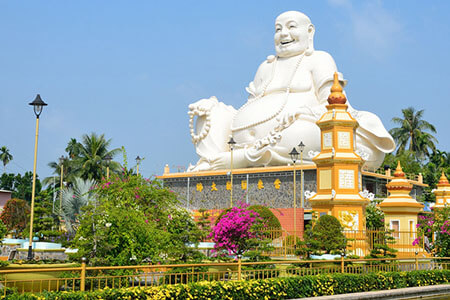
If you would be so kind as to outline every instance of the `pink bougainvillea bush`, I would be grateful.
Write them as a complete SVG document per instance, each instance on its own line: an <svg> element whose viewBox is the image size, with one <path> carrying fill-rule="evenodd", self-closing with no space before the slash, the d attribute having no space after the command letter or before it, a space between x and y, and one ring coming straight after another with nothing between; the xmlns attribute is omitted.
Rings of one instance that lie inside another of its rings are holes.
<svg viewBox="0 0 450 300"><path fill-rule="evenodd" d="M242 206L240 207L233 207L231 210L224 214L213 228L209 236L215 243L214 250L219 253L226 253L230 255L241 255L246 252L256 248L264 238L263 231L264 226L263 219L256 212Z"/></svg>
<svg viewBox="0 0 450 300"><path fill-rule="evenodd" d="M446 257L450 256L450 207L443 208L433 209L433 213L425 216L422 215L418 217L418 224L416 225L419 232L423 234L414 240L413 245L420 245L423 243L425 244L425 248L428 248L434 252L437 256L442 257ZM422 240L426 237L425 241Z"/></svg>

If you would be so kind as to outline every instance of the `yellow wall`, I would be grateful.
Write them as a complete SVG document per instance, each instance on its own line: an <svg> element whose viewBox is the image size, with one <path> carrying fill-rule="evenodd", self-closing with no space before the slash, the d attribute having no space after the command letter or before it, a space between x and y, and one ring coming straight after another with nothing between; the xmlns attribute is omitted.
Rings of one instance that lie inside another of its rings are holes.
<svg viewBox="0 0 450 300"><path fill-rule="evenodd" d="M415 233L416 229L417 219L417 214L389 214L389 215L385 213L385 221L386 227L391 229L391 220L398 220L400 224L400 228L399 231L411 231L410 221L413 221L413 225L412 228Z"/></svg>

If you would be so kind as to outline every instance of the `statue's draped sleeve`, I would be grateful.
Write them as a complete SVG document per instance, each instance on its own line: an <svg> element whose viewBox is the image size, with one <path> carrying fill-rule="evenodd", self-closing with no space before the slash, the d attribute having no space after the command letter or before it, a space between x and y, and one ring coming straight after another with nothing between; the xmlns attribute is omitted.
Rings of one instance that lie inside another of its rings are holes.
<svg viewBox="0 0 450 300"><path fill-rule="evenodd" d="M395 144L391 136L387 131L380 120L375 114L368 112L355 110L348 102L349 107L349 111L358 122L360 127L356 130L358 135L379 150L385 153L392 152L395 148ZM334 59L327 53L323 51L315 51L312 58L312 67L311 71L319 102L322 106L327 104L327 99L330 93L330 89L332 85L334 72L337 72L341 85L345 86L347 82L343 77L342 73L338 72Z"/></svg>
<svg viewBox="0 0 450 300"><path fill-rule="evenodd" d="M330 89L333 82L333 76L336 71L338 73L338 77L344 87L347 84L343 77L342 73L337 71L337 67L334 60L331 55L326 52L316 50L311 57L311 71L317 97L320 104L326 104L327 99L330 92Z"/></svg>

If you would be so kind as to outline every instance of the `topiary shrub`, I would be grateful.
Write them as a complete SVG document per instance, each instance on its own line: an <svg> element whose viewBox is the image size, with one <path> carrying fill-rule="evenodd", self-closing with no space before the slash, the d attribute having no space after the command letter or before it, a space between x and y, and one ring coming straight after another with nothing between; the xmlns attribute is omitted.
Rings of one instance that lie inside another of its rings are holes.
<svg viewBox="0 0 450 300"><path fill-rule="evenodd" d="M280 222L273 212L267 207L262 205L253 205L248 207L248 209L254 211L258 213L260 218L262 218L266 226L271 229L281 229L281 225Z"/></svg>
<svg viewBox="0 0 450 300"><path fill-rule="evenodd" d="M312 228L309 224L304 235L304 240L297 243L299 248L296 252L297 255L305 255L308 257L312 254L332 254L341 253L345 251L347 243L347 240L342 231L342 227L338 219L330 215L323 215L316 222Z"/></svg>

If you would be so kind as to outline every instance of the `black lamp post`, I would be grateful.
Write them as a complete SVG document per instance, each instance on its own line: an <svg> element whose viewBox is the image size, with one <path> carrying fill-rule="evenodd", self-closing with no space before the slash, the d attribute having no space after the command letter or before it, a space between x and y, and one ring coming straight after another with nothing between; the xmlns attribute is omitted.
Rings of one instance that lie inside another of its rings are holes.
<svg viewBox="0 0 450 300"><path fill-rule="evenodd" d="M34 205L35 197L36 177L36 173L37 151L38 144L39 122L39 118L44 106L48 106L41 98L38 93L36 97L29 105L33 105L33 109L36 116L36 124L35 139L34 158L33 171L32 194L31 208L30 219L30 227L29 246L27 259L32 261L33 257L32 246L33 233Z"/></svg>
<svg viewBox="0 0 450 300"><path fill-rule="evenodd" d="M60 166L60 202L59 209L60 219L60 223L61 225L62 211L62 206L63 188L63 182L64 168L64 164L65 158L63 155L59 158Z"/></svg>
<svg viewBox="0 0 450 300"><path fill-rule="evenodd" d="M234 147L236 143L231 135L229 142L228 140L228 144L230 148L230 181L231 185L230 192L230 208L234 207L233 206L233 153Z"/></svg>
<svg viewBox="0 0 450 300"><path fill-rule="evenodd" d="M136 169L137 171L137 175L139 175L139 167L141 160L142 162L142 157L141 159L139 155L135 158L137 164Z"/></svg>
<svg viewBox="0 0 450 300"><path fill-rule="evenodd" d="M293 213L294 219L294 245L296 245L297 222L296 209L296 171L295 166L297 159L298 161L299 154L296 149L295 146L289 154L293 162L293 203L294 215Z"/></svg>
<svg viewBox="0 0 450 300"><path fill-rule="evenodd" d="M300 152L300 165L302 166L301 171L301 208L304 208L304 181L303 168L302 163L303 165L303 153L305 148L305 144L301 141L299 145L298 145Z"/></svg>

